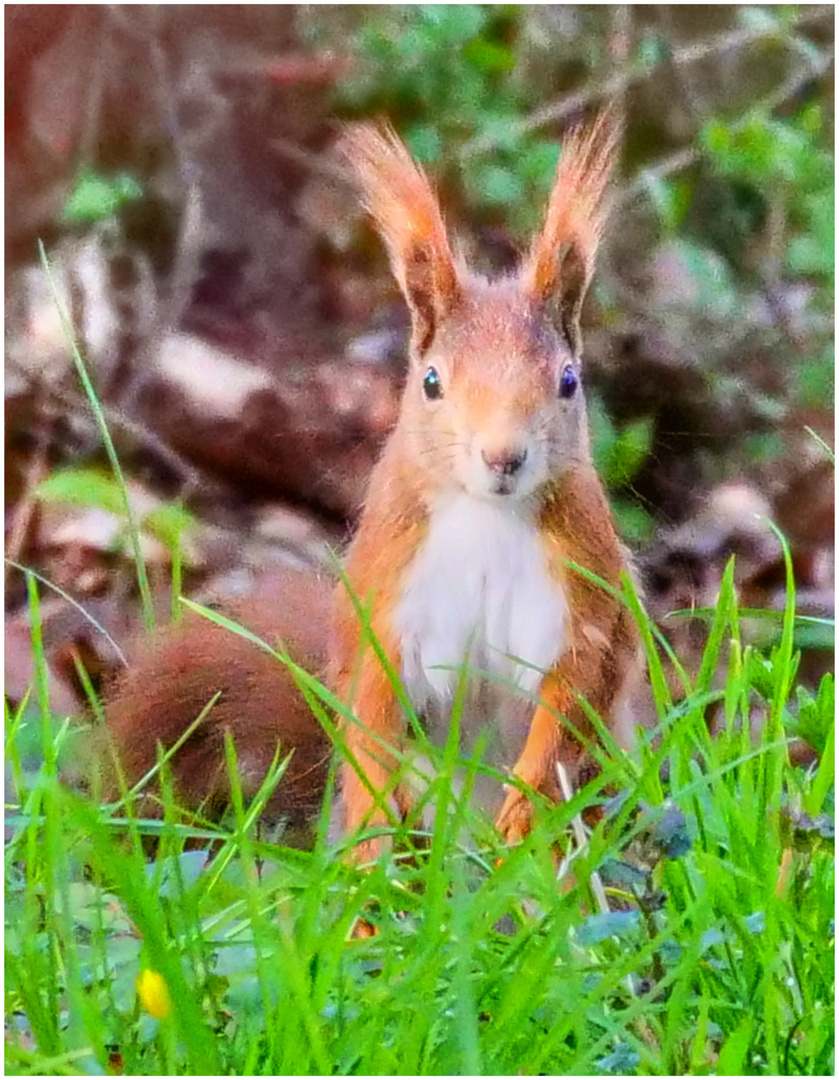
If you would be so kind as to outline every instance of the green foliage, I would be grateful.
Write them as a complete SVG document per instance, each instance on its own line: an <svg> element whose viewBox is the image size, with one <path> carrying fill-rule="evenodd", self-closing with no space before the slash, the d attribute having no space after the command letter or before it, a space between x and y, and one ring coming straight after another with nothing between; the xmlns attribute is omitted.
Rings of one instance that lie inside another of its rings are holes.
<svg viewBox="0 0 839 1080"><path fill-rule="evenodd" d="M652 435L652 421L648 418L642 418L627 425L618 432L596 395L589 407L589 417L592 430L592 451L598 471L607 485L613 487L629 483L637 473L649 454Z"/></svg>
<svg viewBox="0 0 839 1080"><path fill-rule="evenodd" d="M46 503L63 503L81 507L102 509L119 517L123 510L122 495L118 484L114 477L100 469L69 467L54 472L38 485L35 491L35 497Z"/></svg>
<svg viewBox="0 0 839 1080"><path fill-rule="evenodd" d="M785 197L792 197L794 190L798 195L821 194L825 185L832 181L833 172L830 155L820 144L824 120L821 106L811 104L793 119L776 119L763 107L755 107L732 124L714 120L705 125L701 137L701 142L722 175L738 178L751 183L764 194L774 194L780 190ZM805 212L802 219L809 224L809 215ZM806 211L806 207L798 206L797 212Z"/></svg>
<svg viewBox="0 0 839 1080"><path fill-rule="evenodd" d="M655 181L653 199L663 223L693 255L686 263L701 292L696 308L714 312L719 319L736 317L744 292L753 288L756 273L774 289L787 289L798 281L813 293L807 306L815 329L797 342L803 354L790 364L788 339L782 338L768 343L779 350L777 364L786 381L786 392L775 405L783 414L791 403L812 407L829 407L834 395L834 358L830 328L834 293L834 162L826 140L824 108L814 102L790 116L777 117L769 105L757 105L736 118L713 118L702 127L699 140L708 174L700 175L695 190L685 178ZM692 219L688 211L693 202L696 211Z"/></svg>
<svg viewBox="0 0 839 1080"><path fill-rule="evenodd" d="M667 179L651 174L642 174L641 181L647 195L656 211L661 222L667 232L676 233L683 224L690 206L692 195L692 187L690 183L680 178Z"/></svg>
<svg viewBox="0 0 839 1080"><path fill-rule="evenodd" d="M823 676L818 691L815 695L801 686L797 688L797 713L790 725L792 732L801 736L804 740L832 762L833 753L828 754L828 745L832 739L835 699L834 677L829 673Z"/></svg>
<svg viewBox="0 0 839 1080"><path fill-rule="evenodd" d="M61 212L61 220L68 225L87 225L110 217L126 203L142 197L143 189L135 178L127 174L121 174L111 177L106 177L88 168L82 168L76 176L73 188Z"/></svg>
<svg viewBox="0 0 839 1080"><path fill-rule="evenodd" d="M235 747L227 749L234 804L232 825L225 829L181 825L162 760L162 821L137 819L131 793L111 808L77 796L58 780L56 763L61 736L40 693L37 715L7 714L7 753L13 776L6 846L6 940L7 1072L66 1074L106 1072L117 1054L125 1074L656 1074L821 1075L833 1070L833 702L828 682L815 697L792 692L796 659L791 647L795 591L790 589L782 639L767 657L742 647L732 565L726 572L698 678L684 680L684 700L674 706L663 684L657 730L644 734L635 755L599 748L604 774L566 804L544 809L529 840L507 851L477 822L453 783L455 767L476 770L449 748L436 753L435 823L422 848L410 823L394 825L396 843L414 854L412 860L386 855L364 874L344 865L341 847L327 843L328 798L314 850L298 852L259 840L254 821L284 772L280 762L248 808L238 792ZM621 791L574 859L574 879L558 888L551 845L587 801L604 799L608 784ZM816 723L826 740L823 762L811 772L790 768L781 720L795 698L801 723ZM15 765L26 726L39 731L43 763L25 777ZM661 675L660 649L633 592L625 597L641 619L654 681ZM334 701L318 681L294 668L317 710ZM711 740L705 714L711 702L724 711L723 731ZM376 923L378 937L354 940L350 934L359 916ZM184 845L200 837L216 839L213 859ZM752 736L749 717L756 708L769 714L761 732ZM157 837L157 856L147 862L142 836ZM608 908L597 907L595 873L603 880ZM724 687L714 679L720 662L728 667ZM32 588L33 626L37 626L38 596ZM480 839L465 846L465 827Z"/></svg>
<svg viewBox="0 0 839 1080"><path fill-rule="evenodd" d="M130 524L125 515L125 501L121 484L114 476L96 467L67 467L54 472L37 486L34 493L35 498L47 503L62 503L80 507L101 509L115 516L123 524L119 542L128 539ZM153 509L138 519L140 531L156 538L171 551L178 550L184 536L195 524L195 518L180 504L170 504Z"/></svg>
<svg viewBox="0 0 839 1080"><path fill-rule="evenodd" d="M654 530L654 520L641 505L627 497L627 492L631 492L631 483L649 456L653 433L652 418L644 417L630 423L621 429L616 428L598 395L593 393L588 398L589 426L593 459L598 472L609 492L613 512L621 534L630 541L639 542L650 539Z"/></svg>
<svg viewBox="0 0 839 1080"><path fill-rule="evenodd" d="M529 227L550 186L558 158L557 144L534 133L522 133L516 126L529 102L529 94L516 74L521 18L519 5L394 5L378 8L357 28L350 47L358 62L339 88L339 104L353 115L374 115L384 112L399 128L412 152L442 179L456 180L473 212L486 217L501 209L514 226ZM473 145L486 146L484 151L473 152Z"/></svg>
<svg viewBox="0 0 839 1080"><path fill-rule="evenodd" d="M695 289L691 302L696 327L708 327L707 341L716 343L703 363L712 408L746 395L755 428L727 447L729 473L782 458L789 448L779 424L795 407L830 409L834 398L833 308L834 304L834 166L822 104L808 103L780 117L772 101L758 103L739 115L714 117L704 124L697 139L702 158L698 167L671 177L653 176L644 184L663 229ZM758 375L729 374L746 342L763 355ZM785 15L778 9L748 9L760 19L773 21L782 37ZM749 313L762 309L771 316L762 326ZM814 48L798 37L797 48ZM715 351L724 363L717 367Z"/></svg>
<svg viewBox="0 0 839 1080"><path fill-rule="evenodd" d="M173 503L158 508L149 512L141 521L141 526L162 543L171 551L175 551L179 549L185 534L195 527L196 519L184 506L178 503Z"/></svg>
<svg viewBox="0 0 839 1080"><path fill-rule="evenodd" d="M706 124L701 134L701 143L719 175L747 186L783 217L786 227L783 239L783 262L787 272L795 276L820 277L830 287L834 266L834 173L832 156L822 144L823 112L821 105L810 105L792 119L776 119L764 108L756 107L731 124L717 119Z"/></svg>

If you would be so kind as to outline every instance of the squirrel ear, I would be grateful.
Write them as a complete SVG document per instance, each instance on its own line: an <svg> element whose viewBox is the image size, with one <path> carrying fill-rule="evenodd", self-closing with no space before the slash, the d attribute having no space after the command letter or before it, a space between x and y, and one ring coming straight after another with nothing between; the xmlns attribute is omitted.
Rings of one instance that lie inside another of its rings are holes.
<svg viewBox="0 0 839 1080"><path fill-rule="evenodd" d="M338 148L359 178L367 208L374 218L388 250L393 271L411 311L413 323L413 345L420 354L430 345L440 321L456 303L461 291L453 256L438 203L426 176L391 128L361 124L348 128Z"/></svg>
<svg viewBox="0 0 839 1080"><path fill-rule="evenodd" d="M616 152L620 129L613 111L607 109L601 113L590 127L573 129L564 141L543 229L534 239L523 267L524 289L538 305L551 311L576 356L582 351L579 321L582 304L592 276L597 248L607 215L606 188Z"/></svg>

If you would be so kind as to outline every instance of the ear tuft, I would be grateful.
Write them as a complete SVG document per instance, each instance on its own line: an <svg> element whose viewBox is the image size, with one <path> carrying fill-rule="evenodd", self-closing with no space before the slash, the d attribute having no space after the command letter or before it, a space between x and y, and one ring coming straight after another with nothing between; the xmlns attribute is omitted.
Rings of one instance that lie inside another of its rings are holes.
<svg viewBox="0 0 839 1080"><path fill-rule="evenodd" d="M460 289L453 256L438 203L427 178L391 127L360 123L348 129L339 144L339 150L359 180L366 207L373 217L389 252L392 269L411 310L414 326L414 344L421 353L430 344L439 322L459 299Z"/></svg>
<svg viewBox="0 0 839 1080"><path fill-rule="evenodd" d="M609 176L615 160L620 134L620 127L614 109L605 109L590 127L573 129L565 139L542 231L535 237L523 268L523 281L526 292L541 306L557 305L559 321L574 353L579 354L581 347L579 325L580 309L592 276L597 249L607 215L606 195Z"/></svg>

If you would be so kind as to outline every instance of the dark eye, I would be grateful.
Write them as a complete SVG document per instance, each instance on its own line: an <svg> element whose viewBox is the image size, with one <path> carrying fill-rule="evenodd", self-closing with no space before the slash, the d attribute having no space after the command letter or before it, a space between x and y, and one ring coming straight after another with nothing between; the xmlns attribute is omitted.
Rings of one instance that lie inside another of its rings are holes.
<svg viewBox="0 0 839 1080"><path fill-rule="evenodd" d="M436 400L442 397L442 384L438 373L434 367L429 367L426 372L423 381L423 389L425 396L428 400Z"/></svg>
<svg viewBox="0 0 839 1080"><path fill-rule="evenodd" d="M574 394L577 388L578 382L578 378L572 366L566 366L561 374L559 386L559 396L564 399L570 399Z"/></svg>

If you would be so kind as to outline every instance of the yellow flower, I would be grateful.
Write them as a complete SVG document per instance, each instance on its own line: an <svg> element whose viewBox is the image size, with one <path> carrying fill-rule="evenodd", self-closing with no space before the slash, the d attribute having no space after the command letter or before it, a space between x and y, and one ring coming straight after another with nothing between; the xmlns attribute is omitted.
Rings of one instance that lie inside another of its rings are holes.
<svg viewBox="0 0 839 1080"><path fill-rule="evenodd" d="M158 973L149 969L142 969L136 981L136 988L142 1006L149 1014L158 1019L165 1019L172 1012L172 1003L168 988L162 976Z"/></svg>

